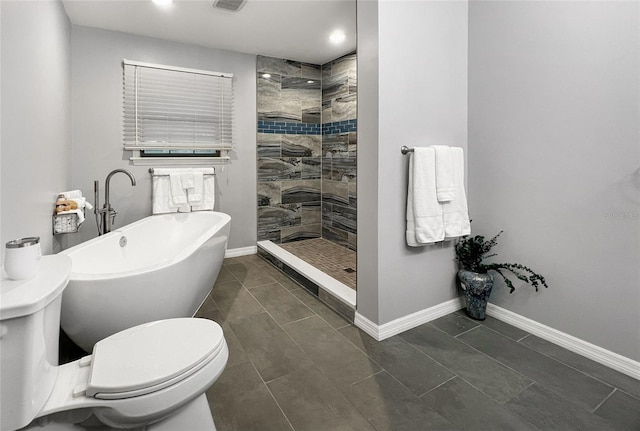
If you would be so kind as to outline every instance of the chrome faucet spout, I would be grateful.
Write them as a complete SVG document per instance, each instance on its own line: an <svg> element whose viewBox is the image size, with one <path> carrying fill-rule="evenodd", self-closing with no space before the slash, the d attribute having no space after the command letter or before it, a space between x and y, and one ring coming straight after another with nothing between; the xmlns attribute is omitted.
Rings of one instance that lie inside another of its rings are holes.
<svg viewBox="0 0 640 431"><path fill-rule="evenodd" d="M103 207L100 211L102 218L101 228L99 224L99 235L110 232L114 220L117 213L111 206L110 199L110 183L112 176L118 173L122 173L127 175L131 181L131 186L136 186L136 181L134 176L128 171L124 169L115 169L108 174L105 181L105 201ZM97 186L97 180L96 182L96 188Z"/></svg>
<svg viewBox="0 0 640 431"><path fill-rule="evenodd" d="M110 183L111 177L117 173L124 173L130 178L132 186L136 186L136 181L134 176L128 171L124 169L115 169L108 174L105 181L105 205L109 203L109 195Z"/></svg>

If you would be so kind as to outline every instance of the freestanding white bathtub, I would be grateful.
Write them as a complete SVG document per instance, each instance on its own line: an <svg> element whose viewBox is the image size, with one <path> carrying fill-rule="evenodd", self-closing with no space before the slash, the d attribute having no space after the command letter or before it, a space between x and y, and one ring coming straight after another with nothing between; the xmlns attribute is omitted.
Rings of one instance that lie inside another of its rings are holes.
<svg viewBox="0 0 640 431"><path fill-rule="evenodd" d="M193 316L212 288L220 270L225 254L230 228L230 215L218 212L203 212L177 213L150 216L61 252L72 259L72 271L69 283L63 294L61 317L61 326L65 332L77 345L90 352L97 341L132 326L161 319Z"/></svg>

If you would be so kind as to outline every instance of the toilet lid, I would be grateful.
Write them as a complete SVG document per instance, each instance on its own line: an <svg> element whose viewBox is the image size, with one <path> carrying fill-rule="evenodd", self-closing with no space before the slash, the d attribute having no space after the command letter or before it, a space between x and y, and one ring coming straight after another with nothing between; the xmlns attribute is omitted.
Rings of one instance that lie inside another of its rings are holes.
<svg viewBox="0 0 640 431"><path fill-rule="evenodd" d="M86 395L104 399L119 399L147 394L171 385L194 373L216 356L225 344L222 328L216 323L207 319L181 318L157 321L137 326L120 332L100 341L94 346L91 364L91 370Z"/></svg>

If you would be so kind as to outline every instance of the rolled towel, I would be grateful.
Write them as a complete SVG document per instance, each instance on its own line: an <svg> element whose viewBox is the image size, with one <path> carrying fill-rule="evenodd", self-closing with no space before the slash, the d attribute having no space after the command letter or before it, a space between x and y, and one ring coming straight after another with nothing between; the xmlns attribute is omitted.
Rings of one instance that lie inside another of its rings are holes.
<svg viewBox="0 0 640 431"><path fill-rule="evenodd" d="M71 199L80 198L83 196L81 191L79 190L70 190L72 191L61 192L65 199Z"/></svg>

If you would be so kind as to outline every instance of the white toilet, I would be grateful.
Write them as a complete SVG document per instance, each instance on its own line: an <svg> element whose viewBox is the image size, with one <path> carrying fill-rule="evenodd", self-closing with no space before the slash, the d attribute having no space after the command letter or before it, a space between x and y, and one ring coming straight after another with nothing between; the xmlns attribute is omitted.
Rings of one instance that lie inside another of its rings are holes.
<svg viewBox="0 0 640 431"><path fill-rule="evenodd" d="M0 369L2 380L0 387L0 431L11 431L24 428L42 430L87 430L132 429L161 431L191 430L215 431L205 392L222 373L228 358L228 349L221 327L210 320L187 318L162 320L130 328L102 340L95 345L92 354L73 362L58 366L58 341L62 292L67 285L72 262L65 254L42 257L39 274L33 280L15 281L2 277L0 304Z"/></svg>

